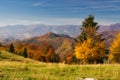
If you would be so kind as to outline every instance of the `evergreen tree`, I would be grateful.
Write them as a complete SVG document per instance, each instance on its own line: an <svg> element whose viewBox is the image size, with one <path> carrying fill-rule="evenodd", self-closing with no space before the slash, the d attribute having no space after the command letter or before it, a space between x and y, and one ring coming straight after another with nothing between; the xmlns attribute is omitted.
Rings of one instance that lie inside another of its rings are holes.
<svg viewBox="0 0 120 80"><path fill-rule="evenodd" d="M90 15L83 21L81 30L82 30L81 34L77 37L77 41L78 43L82 43L89 38L92 38L93 40L97 39L98 40L104 40L102 39L101 38L102 35L97 33L97 31L99 28L98 23L96 22L94 22L94 16Z"/></svg>
<svg viewBox="0 0 120 80"><path fill-rule="evenodd" d="M27 50L27 48L24 48L23 53L23 55L26 59L28 57Z"/></svg>
<svg viewBox="0 0 120 80"><path fill-rule="evenodd" d="M75 48L75 56L79 59L80 59L81 62L86 63L92 63L96 62L98 63L102 63L104 58L106 57L107 49L105 43L102 41L105 39L102 39L102 34L97 33L97 31L99 28L98 24L97 26L98 23L94 21L94 16L90 15L83 21L81 30L82 30L81 34L77 37L77 42Z"/></svg>
<svg viewBox="0 0 120 80"><path fill-rule="evenodd" d="M14 51L14 47L12 43L11 43L9 48L9 52L14 53L15 49Z"/></svg>

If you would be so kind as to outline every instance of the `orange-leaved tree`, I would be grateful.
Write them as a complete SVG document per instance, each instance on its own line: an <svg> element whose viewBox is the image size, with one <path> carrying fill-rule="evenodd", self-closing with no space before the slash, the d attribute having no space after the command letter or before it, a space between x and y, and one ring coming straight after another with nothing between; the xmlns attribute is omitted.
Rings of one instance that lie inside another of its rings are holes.
<svg viewBox="0 0 120 80"><path fill-rule="evenodd" d="M110 47L109 61L113 63L120 63L120 33L119 33L114 40Z"/></svg>

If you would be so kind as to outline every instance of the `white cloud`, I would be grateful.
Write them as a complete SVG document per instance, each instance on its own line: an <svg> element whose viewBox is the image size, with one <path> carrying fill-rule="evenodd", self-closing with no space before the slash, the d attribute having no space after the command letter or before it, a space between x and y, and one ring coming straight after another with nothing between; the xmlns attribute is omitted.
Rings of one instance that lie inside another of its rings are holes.
<svg viewBox="0 0 120 80"><path fill-rule="evenodd" d="M25 25L30 24L39 24L44 23L42 21L38 20L30 20L25 19L21 20L18 20L18 23L21 24L27 24Z"/></svg>
<svg viewBox="0 0 120 80"><path fill-rule="evenodd" d="M81 25L84 20L84 18L83 18L77 17L79 18L46 18L37 20L33 19L35 20L27 19L20 19L16 20L18 19L13 19L11 20L12 19L5 21L7 20L0 20L0 26L15 25L32 25L39 24L54 25ZM109 24L118 23L119 21L119 19L117 19L116 20L117 16L116 17L115 20L113 16L114 21L113 22L112 17L110 17L111 21L110 20L108 21L106 16L106 19L103 19L104 17L104 15L102 19L99 18L95 18L95 22L96 21L101 25L102 24L106 24L104 25Z"/></svg>
<svg viewBox="0 0 120 80"><path fill-rule="evenodd" d="M102 11L116 11L120 10L120 7L116 6L118 5L99 5L101 6L95 5L90 5L92 6L84 7L80 7L68 8L70 10L74 12L85 12L86 11L87 12L91 10L94 10L94 12L99 11L99 12Z"/></svg>
<svg viewBox="0 0 120 80"><path fill-rule="evenodd" d="M3 21L5 20L0 20L0 26L14 25L19 25L17 24L22 25L29 25L34 24L32 25L37 24L42 24L55 25L71 25L69 24L74 25L80 25L83 19L79 18L46 18L48 19L45 18L40 20L37 20L33 19L35 20L24 19L20 19L16 20L18 19L14 19L10 20L12 19L5 21L7 20Z"/></svg>
<svg viewBox="0 0 120 80"><path fill-rule="evenodd" d="M120 0L110 0L106 2L109 2L114 3L112 2L116 3L120 2Z"/></svg>
<svg viewBox="0 0 120 80"><path fill-rule="evenodd" d="M11 20L7 19L9 20L0 20L0 26L15 25L24 25L37 24L42 24L45 23L39 20L34 20L22 19L9 19Z"/></svg>
<svg viewBox="0 0 120 80"><path fill-rule="evenodd" d="M32 6L36 7L41 6L48 2L49 1L44 1L40 2L37 2L32 4Z"/></svg>
<svg viewBox="0 0 120 80"><path fill-rule="evenodd" d="M78 18L54 18L50 20L52 24L65 25L80 25L83 20L84 19Z"/></svg>

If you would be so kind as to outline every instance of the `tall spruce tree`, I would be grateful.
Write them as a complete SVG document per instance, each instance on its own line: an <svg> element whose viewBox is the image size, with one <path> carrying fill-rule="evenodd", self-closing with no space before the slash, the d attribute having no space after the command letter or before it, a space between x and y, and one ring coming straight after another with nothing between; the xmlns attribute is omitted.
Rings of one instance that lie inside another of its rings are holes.
<svg viewBox="0 0 120 80"><path fill-rule="evenodd" d="M28 57L27 50L27 48L24 48L23 53L23 55L26 59Z"/></svg>
<svg viewBox="0 0 120 80"><path fill-rule="evenodd" d="M102 39L102 34L100 34L96 31L99 29L98 23L94 21L94 16L90 15L83 21L81 30L82 30L81 34L77 37L77 43L75 47L75 56L83 63L95 63L93 62L99 63L103 63L103 60L106 56L107 49L105 43L102 41L105 39Z"/></svg>
<svg viewBox="0 0 120 80"><path fill-rule="evenodd" d="M93 40L97 39L98 40L104 40L99 38L101 38L101 34L99 34L98 36L97 31L99 28L98 23L94 21L94 16L90 14L87 18L83 21L81 30L82 30L81 34L77 37L77 42L82 43L89 38L92 38Z"/></svg>
<svg viewBox="0 0 120 80"><path fill-rule="evenodd" d="M14 46L11 42L9 49L9 52L14 53L15 49L14 51Z"/></svg>

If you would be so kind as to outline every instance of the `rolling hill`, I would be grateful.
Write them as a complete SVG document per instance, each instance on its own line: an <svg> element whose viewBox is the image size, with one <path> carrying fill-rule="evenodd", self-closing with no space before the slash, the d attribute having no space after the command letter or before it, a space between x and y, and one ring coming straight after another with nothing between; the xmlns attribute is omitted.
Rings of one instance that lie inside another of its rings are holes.
<svg viewBox="0 0 120 80"><path fill-rule="evenodd" d="M28 63L31 62L29 63L34 62L38 62L28 58L25 58L22 56L17 55L3 50L1 50L0 53L0 61L3 62L5 61L10 62L17 62L24 63Z"/></svg>
<svg viewBox="0 0 120 80"><path fill-rule="evenodd" d="M0 80L67 80L72 80L77 79L77 80L81 79L90 78L94 78L100 80L119 80L120 76L119 77L120 71L120 65L118 64L109 64L99 65L101 64L95 65L69 65L61 63L58 64L54 63L44 63L32 60L27 58L27 59L22 57L5 51L1 51L0 58Z"/></svg>
<svg viewBox="0 0 120 80"><path fill-rule="evenodd" d="M70 37L67 35L61 34L57 34L50 32L49 32L45 34L44 35L32 38L28 39L22 41L23 44L29 44L34 43L32 44L40 45L44 42L49 44L52 45L55 50L55 53L59 55L61 60L63 60L68 56L73 54L75 42L75 39Z"/></svg>

